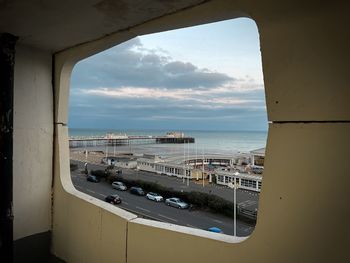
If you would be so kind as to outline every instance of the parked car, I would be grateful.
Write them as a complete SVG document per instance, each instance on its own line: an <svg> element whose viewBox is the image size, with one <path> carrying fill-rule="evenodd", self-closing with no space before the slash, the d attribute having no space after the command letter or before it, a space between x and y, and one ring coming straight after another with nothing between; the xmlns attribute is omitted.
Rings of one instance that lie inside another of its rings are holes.
<svg viewBox="0 0 350 263"><path fill-rule="evenodd" d="M163 197L157 193L152 192L148 192L150 193L147 193L146 197L150 200L157 201L155 202L159 202L163 201Z"/></svg>
<svg viewBox="0 0 350 263"><path fill-rule="evenodd" d="M127 190L127 187L126 186L123 182L115 181L112 183L112 187L115 189L123 191Z"/></svg>
<svg viewBox="0 0 350 263"><path fill-rule="evenodd" d="M171 206L181 209L185 209L189 207L189 204L188 204L180 199L178 198L172 197L174 198L169 198L165 200L165 204L169 205L167 206Z"/></svg>
<svg viewBox="0 0 350 263"><path fill-rule="evenodd" d="M216 227L211 227L207 229L208 231L218 233L223 233L223 232L220 228Z"/></svg>
<svg viewBox="0 0 350 263"><path fill-rule="evenodd" d="M108 195L105 199L106 202L113 204L120 204L122 201L120 197L116 194L112 194L114 195Z"/></svg>
<svg viewBox="0 0 350 263"><path fill-rule="evenodd" d="M145 194L145 193L142 188L138 187L131 187L130 189L130 193L137 195L144 196Z"/></svg>
<svg viewBox="0 0 350 263"><path fill-rule="evenodd" d="M92 175L88 175L87 177L87 181L97 183L99 182L99 180L96 176Z"/></svg>
<svg viewBox="0 0 350 263"><path fill-rule="evenodd" d="M251 168L252 172L256 174L262 174L264 170L264 167L260 166L253 165Z"/></svg>

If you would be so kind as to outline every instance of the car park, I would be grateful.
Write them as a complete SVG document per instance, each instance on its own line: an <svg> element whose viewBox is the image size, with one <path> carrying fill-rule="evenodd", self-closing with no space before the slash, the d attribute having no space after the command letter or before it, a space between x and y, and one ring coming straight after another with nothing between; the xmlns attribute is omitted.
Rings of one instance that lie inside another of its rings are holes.
<svg viewBox="0 0 350 263"><path fill-rule="evenodd" d="M148 192L150 193L147 193L146 198L153 201L159 202L163 201L163 197L157 193L152 192Z"/></svg>
<svg viewBox="0 0 350 263"><path fill-rule="evenodd" d="M127 187L126 186L123 182L115 181L112 183L112 186L114 189L123 191L127 190Z"/></svg>
<svg viewBox="0 0 350 263"><path fill-rule="evenodd" d="M88 175L87 177L87 181L97 183L99 182L99 180L96 176L92 175Z"/></svg>
<svg viewBox="0 0 350 263"><path fill-rule="evenodd" d="M171 206L181 209L185 209L189 207L189 204L188 204L180 199L175 197L171 198L169 198L165 200L165 204L169 205L167 206Z"/></svg>
<svg viewBox="0 0 350 263"><path fill-rule="evenodd" d="M106 202L113 204L120 204L122 201L120 197L116 194L112 194L114 195L108 195L105 199Z"/></svg>
<svg viewBox="0 0 350 263"><path fill-rule="evenodd" d="M144 196L145 194L145 193L142 188L138 187L131 187L130 189L130 193L141 196Z"/></svg>

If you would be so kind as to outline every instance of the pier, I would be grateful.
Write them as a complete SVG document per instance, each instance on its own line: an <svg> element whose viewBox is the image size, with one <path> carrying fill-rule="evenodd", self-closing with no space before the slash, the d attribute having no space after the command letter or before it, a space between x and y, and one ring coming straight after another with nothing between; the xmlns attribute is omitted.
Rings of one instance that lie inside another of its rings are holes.
<svg viewBox="0 0 350 263"><path fill-rule="evenodd" d="M118 135L108 134L105 136L89 136L69 137L69 147L72 148L102 146L108 146L136 144L173 144L194 143L196 138L190 137L185 137L182 132L179 136L178 134L167 133L167 135L161 136L136 135Z"/></svg>

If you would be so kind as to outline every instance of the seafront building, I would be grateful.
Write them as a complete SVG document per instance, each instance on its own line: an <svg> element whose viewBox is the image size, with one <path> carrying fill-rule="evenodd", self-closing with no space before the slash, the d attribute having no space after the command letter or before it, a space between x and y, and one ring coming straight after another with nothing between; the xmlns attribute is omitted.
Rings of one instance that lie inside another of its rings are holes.
<svg viewBox="0 0 350 263"><path fill-rule="evenodd" d="M261 191L262 181L262 175L259 174L249 173L248 172L240 173L235 169L227 168L220 168L215 170L216 179L216 183L219 185L223 185L228 186L235 183L234 182L236 178L236 183L238 188L254 191L259 192Z"/></svg>
<svg viewBox="0 0 350 263"><path fill-rule="evenodd" d="M165 158L155 155L144 154L142 157L137 159L137 169L162 175L173 176L181 178L200 180L204 179L209 181L209 183L215 183L219 185L230 186L236 177L236 182L238 187L243 189L260 192L262 183L262 174L263 166L258 166L254 165L254 155L258 153L261 158L264 158L264 147L246 154L238 154L234 156L230 155L224 155L214 154L203 156L193 155L182 157L177 156Z"/></svg>
<svg viewBox="0 0 350 263"><path fill-rule="evenodd" d="M104 157L101 159L101 163L109 165L113 165L120 168L125 168L132 169L137 168L137 158L132 156L127 156L123 157L117 156L107 156L109 157Z"/></svg>
<svg viewBox="0 0 350 263"><path fill-rule="evenodd" d="M251 156L251 163L252 165L261 166L263 167L264 165L265 153L266 147L258 149L251 151L250 150Z"/></svg>

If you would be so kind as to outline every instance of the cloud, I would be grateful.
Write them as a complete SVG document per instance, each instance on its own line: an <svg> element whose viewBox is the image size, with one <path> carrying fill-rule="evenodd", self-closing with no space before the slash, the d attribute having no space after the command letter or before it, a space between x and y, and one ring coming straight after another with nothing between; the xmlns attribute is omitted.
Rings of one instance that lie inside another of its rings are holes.
<svg viewBox="0 0 350 263"><path fill-rule="evenodd" d="M237 127L265 127L267 122L263 86L247 76L241 79L208 69L199 67L190 62L174 60L166 50L145 48L139 38L135 38L116 47L84 60L77 64L73 71L71 83L70 110L70 116L69 125L76 127L96 127L117 128L121 127L136 128L191 129L225 128L237 129Z"/></svg>
<svg viewBox="0 0 350 263"><path fill-rule="evenodd" d="M73 71L72 80L72 87L89 88L99 86L124 86L141 87L148 86L164 88L190 88L212 87L224 85L234 81L234 78L225 74L216 72L212 72L207 69L202 69L197 67L189 62L175 61L167 54L163 50L157 49L146 49L137 37L109 50L101 53L96 56L86 59L77 64Z"/></svg>
<svg viewBox="0 0 350 263"><path fill-rule="evenodd" d="M197 69L197 67L192 64L187 62L187 63L179 61L174 61L176 62L172 62L165 64L164 68L166 72L168 72L175 75L178 74L187 74L190 72L195 72Z"/></svg>
<svg viewBox="0 0 350 263"><path fill-rule="evenodd" d="M160 99L185 100L190 100L205 103L228 104L241 104L249 102L254 102L257 100L249 100L241 99L237 97L213 97L213 95L218 95L218 92L214 89L203 90L183 89L168 89L150 88L128 87L123 87L119 88L101 88L85 90L81 90L82 93L93 95L110 97L123 98L138 98L145 99L149 98L154 99Z"/></svg>

